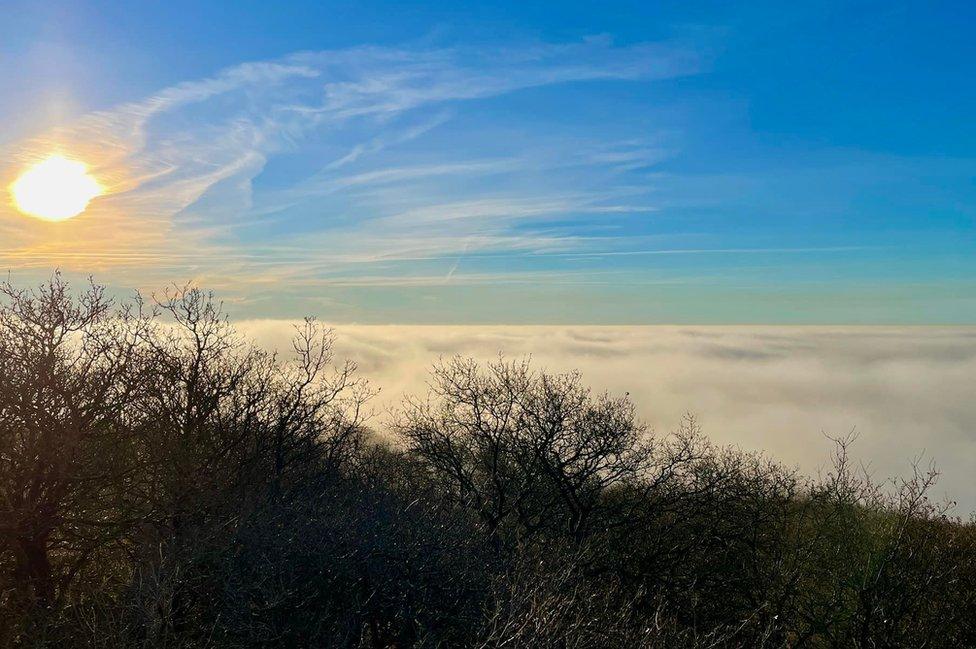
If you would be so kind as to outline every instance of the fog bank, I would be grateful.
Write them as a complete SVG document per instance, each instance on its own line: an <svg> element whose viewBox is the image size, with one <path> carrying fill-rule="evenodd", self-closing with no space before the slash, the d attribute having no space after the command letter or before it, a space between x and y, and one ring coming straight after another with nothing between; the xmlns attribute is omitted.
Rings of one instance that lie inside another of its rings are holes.
<svg viewBox="0 0 976 649"><path fill-rule="evenodd" d="M713 441L766 452L772 457L811 473L824 466L831 444L826 435L843 435L856 428L855 454L878 479L908 473L912 459L935 463L942 474L935 496L947 495L958 502L956 512L963 516L976 509L972 477L976 472L976 327L721 327L677 326L615 327L575 326L336 326L338 356L358 362L361 372L382 390L375 403L381 410L404 395L424 392L427 369L438 357L459 354L485 359L532 355L535 365L557 371L579 369L593 389L630 393L647 423L661 432L674 428L684 412L694 412ZM263 346L286 350L291 325L281 321L248 321L239 327Z"/></svg>

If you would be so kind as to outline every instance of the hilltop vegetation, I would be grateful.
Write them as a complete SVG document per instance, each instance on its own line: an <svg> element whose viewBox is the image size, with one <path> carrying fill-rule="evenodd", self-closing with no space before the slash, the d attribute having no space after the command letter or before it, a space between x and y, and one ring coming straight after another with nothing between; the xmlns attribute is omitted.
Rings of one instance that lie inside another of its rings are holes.
<svg viewBox="0 0 976 649"><path fill-rule="evenodd" d="M873 483L847 459L847 440L838 440L832 471L813 480L760 456L712 445L691 417L671 434L655 434L638 421L630 398L592 393L577 374L552 375L517 360L482 365L459 357L435 364L428 384L394 412L368 418L371 388L351 363L333 365L331 333L310 319L296 329L292 355L286 359L255 348L236 334L212 296L194 288L177 289L148 304L113 305L97 284L75 293L59 276L31 291L3 284L0 311L0 646L23 647L838 647L976 647L976 530L926 497L936 475L923 471L889 489Z"/></svg>

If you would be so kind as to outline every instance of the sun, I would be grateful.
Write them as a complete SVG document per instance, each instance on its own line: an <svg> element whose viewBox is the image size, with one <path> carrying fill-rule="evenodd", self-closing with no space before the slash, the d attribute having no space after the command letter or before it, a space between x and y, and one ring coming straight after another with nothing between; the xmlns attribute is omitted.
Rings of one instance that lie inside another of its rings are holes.
<svg viewBox="0 0 976 649"><path fill-rule="evenodd" d="M63 221L78 215L85 210L91 200L104 192L103 188L93 176L89 174L87 166L82 162L58 155L51 156L29 168L10 186L10 192L17 208L25 214L49 221Z"/></svg>

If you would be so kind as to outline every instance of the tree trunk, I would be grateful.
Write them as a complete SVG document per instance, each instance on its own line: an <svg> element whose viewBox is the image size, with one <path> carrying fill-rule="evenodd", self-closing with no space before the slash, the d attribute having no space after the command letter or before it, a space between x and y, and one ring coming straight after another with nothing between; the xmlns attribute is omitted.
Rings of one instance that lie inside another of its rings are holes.
<svg viewBox="0 0 976 649"><path fill-rule="evenodd" d="M24 599L25 604L30 604L39 608L46 608L54 602L54 589L51 564L48 556L47 535L41 536L25 536L18 538L17 564L15 573L19 591Z"/></svg>

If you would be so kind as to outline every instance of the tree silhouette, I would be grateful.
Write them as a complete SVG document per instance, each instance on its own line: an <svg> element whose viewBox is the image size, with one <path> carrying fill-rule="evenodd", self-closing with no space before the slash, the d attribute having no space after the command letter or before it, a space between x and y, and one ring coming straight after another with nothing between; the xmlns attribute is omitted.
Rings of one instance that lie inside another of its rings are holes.
<svg viewBox="0 0 976 649"><path fill-rule="evenodd" d="M852 466L848 438L837 439L832 469L814 480L758 454L712 445L690 415L673 433L654 433L638 420L630 397L593 393L578 375L535 370L528 360L481 362L457 357L433 365L426 395L406 399L388 418L370 418L366 407L373 392L351 362L335 363L332 332L310 318L296 327L291 353L282 356L259 349L235 331L214 296L191 286L173 287L151 302L115 303L93 282L76 294L59 274L31 291L0 284L0 647L510 647L976 647L976 525L949 516L947 507L927 498L937 474L922 467L900 483L878 484Z"/></svg>

